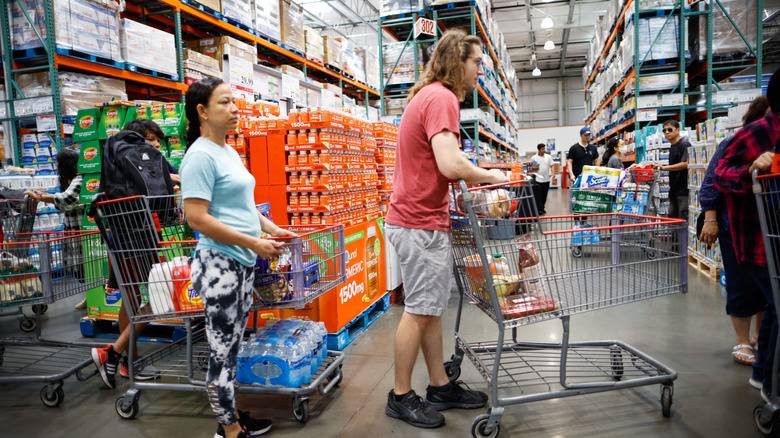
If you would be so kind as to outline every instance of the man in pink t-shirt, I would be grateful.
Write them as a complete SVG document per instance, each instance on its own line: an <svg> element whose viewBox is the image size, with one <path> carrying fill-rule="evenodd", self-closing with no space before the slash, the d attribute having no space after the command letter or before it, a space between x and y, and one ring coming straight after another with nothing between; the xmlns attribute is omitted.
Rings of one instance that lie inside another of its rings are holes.
<svg viewBox="0 0 780 438"><path fill-rule="evenodd" d="M443 365L442 330L441 318L447 307L451 291L452 261L448 188L450 180L464 179L468 184L508 182L506 175L498 170L488 171L475 166L461 155L459 145L459 102L476 88L482 71L482 44L478 37L466 35L463 31L448 31L441 38L420 80L410 91L409 104L402 118L399 133L393 192L386 221L387 237L398 253L405 295L405 309L395 335L395 386L389 393L385 411L388 416L401 419L415 426L431 428L444 425L444 417L438 411L453 408L481 408L489 399L485 393L466 389L449 380ZM425 400L414 392L411 386L412 371L420 348L423 352L430 380Z"/></svg>

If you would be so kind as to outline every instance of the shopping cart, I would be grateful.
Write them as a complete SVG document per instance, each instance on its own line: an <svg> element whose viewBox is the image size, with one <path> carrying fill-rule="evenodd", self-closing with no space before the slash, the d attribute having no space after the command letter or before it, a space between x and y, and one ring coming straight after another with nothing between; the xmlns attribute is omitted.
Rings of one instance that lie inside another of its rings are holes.
<svg viewBox="0 0 780 438"><path fill-rule="evenodd" d="M0 200L0 217L2 221L2 237L1 242L23 242L30 239L34 224L38 200L24 195L23 200L12 200L6 199ZM48 305L44 303L31 304L34 316L27 316L23 311L22 305L27 303L20 303L16 311L1 303L2 299L0 297L0 316L13 314L17 317L21 330L27 332L35 330L39 316L48 311ZM25 247L20 245L13 247L9 247L5 250L24 252Z"/></svg>
<svg viewBox="0 0 780 438"><path fill-rule="evenodd" d="M776 308L780 302L780 174L769 174L759 176L756 170L753 175L753 189L756 200L765 249L770 280ZM780 436L780 396L778 392L778 377L772 379L770 401L754 408L754 420L759 430L767 436L776 437ZM772 376L778 376L780 352L780 342L775 347L775 358L772 371Z"/></svg>
<svg viewBox="0 0 780 438"><path fill-rule="evenodd" d="M206 391L206 372L208 368L209 351L204 328L195 322L203 318L203 304L189 281L190 260L198 242L187 235L181 199L176 197L149 197L137 196L117 200L99 201L97 205L96 222L109 245L109 256L130 320L131 339L135 338L136 324L166 321L184 324L186 336L181 340L162 347L142 358L137 358L131 341L128 353L130 389L116 400L115 406L118 416L127 419L135 418L139 411L140 390L193 391ZM257 310L273 307L299 308L344 282L346 262L343 226L323 225L307 227L289 227L299 233L298 237L283 239L287 256L283 263L280 258L270 262L259 260L255 269L255 319ZM309 418L308 396L317 390L322 395L339 385L342 378L341 366L345 356L340 352L328 352L328 356L308 385L295 388L242 385L237 388L237 393L289 395L293 397L293 411L296 418L303 423ZM136 360L153 365L160 370L159 376L149 382L140 382L135 379L133 370L137 365Z"/></svg>
<svg viewBox="0 0 780 438"><path fill-rule="evenodd" d="M578 178L570 191L570 199L569 208L571 214L584 213L592 214L613 213L620 213L644 215L656 211L652 199L651 194L656 184L656 175L652 169L632 168L626 170L626 177L620 187L614 188L603 187L595 188L583 188L580 184L582 179ZM571 254L575 257L583 257L586 248L611 245L609 232L605 234L593 229L595 225L588 222L586 216L577 216L576 225L578 230L574 232L571 244ZM624 238L638 237L644 240L635 243L647 248L647 254L652 257L656 254L652 249L655 244L655 236L648 240L644 239L647 235L635 235Z"/></svg>
<svg viewBox="0 0 780 438"><path fill-rule="evenodd" d="M444 365L451 380L458 379L464 355L470 359L488 383L492 406L486 415L477 416L472 425L472 435L476 437L497 437L504 408L509 405L660 383L663 416L670 416L675 372L637 349L616 340L570 342L570 317L575 314L687 291L686 227L683 221L646 216L614 213L560 216L555 217L499 219L500 222L530 222L527 233L508 240L489 239L486 227L487 220L476 214L486 206L474 205L473 198L476 191L496 188L492 186L476 188L467 193L465 183L460 181L467 214L452 216L454 264L456 281L461 292L455 327L456 353ZM467 342L466 331L461 330L464 298L472 301L497 323L497 340ZM610 237L610 244L594 247L588 257L571 257L570 245L578 222L583 218L593 225L592 230ZM518 342L518 328L526 325L559 318L563 326L562 343ZM652 258L641 242L648 242L651 235L660 232L671 233L677 240L656 241ZM520 203L533 202L530 189L520 190ZM490 255L499 255L506 263L490 263ZM507 328L512 330L511 340L504 339Z"/></svg>
<svg viewBox="0 0 780 438"><path fill-rule="evenodd" d="M18 241L0 244L0 310L26 305L43 306L105 284L107 276L106 252L97 232L54 232L50 233L24 233L16 236ZM21 326L24 331L35 331L35 337L12 337L0 338L0 384L14 384L36 382L46 383L40 393L41 401L48 407L59 406L64 399L63 380L73 375L81 382L95 375L96 371L84 374L84 368L93 366L89 344L43 339L36 312L36 317L25 320L32 326Z"/></svg>

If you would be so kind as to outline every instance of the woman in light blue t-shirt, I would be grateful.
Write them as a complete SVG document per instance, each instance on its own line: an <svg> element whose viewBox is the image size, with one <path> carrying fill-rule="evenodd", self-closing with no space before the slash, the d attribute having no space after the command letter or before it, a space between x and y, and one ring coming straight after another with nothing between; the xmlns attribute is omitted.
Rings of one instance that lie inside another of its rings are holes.
<svg viewBox="0 0 780 438"><path fill-rule="evenodd" d="M191 281L204 303L207 334L210 350L207 387L210 402L219 422L215 437L229 438L255 436L267 432L271 426L271 421L254 419L247 413L235 410L235 383L239 345L242 339L252 301L254 268L257 257L269 258L280 254L282 243L260 238L262 232L279 237L295 235L278 227L256 211L254 200L255 179L245 168L235 150L225 145L225 134L238 126L238 112L230 88L220 78L208 78L191 84L186 94L185 112L190 123L186 133L190 142L180 169L183 203L189 225L201 234L191 269Z"/></svg>

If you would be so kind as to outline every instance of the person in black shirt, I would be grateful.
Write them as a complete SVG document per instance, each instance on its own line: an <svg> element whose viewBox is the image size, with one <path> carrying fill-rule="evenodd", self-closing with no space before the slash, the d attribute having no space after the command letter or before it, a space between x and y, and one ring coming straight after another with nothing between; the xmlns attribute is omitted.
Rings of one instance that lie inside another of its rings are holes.
<svg viewBox="0 0 780 438"><path fill-rule="evenodd" d="M680 132L679 123L674 120L669 120L664 123L663 128L664 136L671 144L668 165L657 165L658 169L669 172L669 206L668 217L688 220L688 148L691 146L688 140L681 137Z"/></svg>
<svg viewBox="0 0 780 438"><path fill-rule="evenodd" d="M587 126L580 130L580 141L571 146L567 155L567 167L569 176L571 179L571 185L582 172L584 166L595 164L598 157L598 152L595 146L589 144L591 132Z"/></svg>

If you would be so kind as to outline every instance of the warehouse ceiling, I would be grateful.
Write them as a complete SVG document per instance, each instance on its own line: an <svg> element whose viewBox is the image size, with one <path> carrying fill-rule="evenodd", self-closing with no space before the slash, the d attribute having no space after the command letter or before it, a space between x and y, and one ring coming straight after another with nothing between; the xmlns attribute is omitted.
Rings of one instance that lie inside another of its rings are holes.
<svg viewBox="0 0 780 438"><path fill-rule="evenodd" d="M538 66L545 76L580 75L588 48L588 43L593 37L593 27L598 16L606 14L607 2L603 0L492 0L492 17L496 19L503 34L519 78L529 77L533 68L530 63L532 51L536 50ZM300 0L300 4L306 9L307 25L322 29L326 33L349 37L359 45L376 45L376 21L379 14L380 0ZM541 21L548 16L552 18L554 25L553 29L541 29ZM546 50L542 47L550 39L555 45L554 50Z"/></svg>
<svg viewBox="0 0 780 438"><path fill-rule="evenodd" d="M505 38L508 50L519 79L530 79L533 68L531 62L532 52L536 53L538 67L542 72L542 77L581 76L590 40L594 38L594 26L599 16L606 15L609 2L604 0L492 0L491 16L496 20ZM360 46L377 45L377 19L379 15L380 0L299 0L306 11L307 25L322 29L324 33L348 37ZM766 17L776 26L778 21L778 15L771 15L777 10L780 0L765 0ZM542 29L541 22L546 16L553 20L553 29ZM544 47L548 40L553 42L555 48L547 51ZM773 55L779 53L773 50Z"/></svg>

